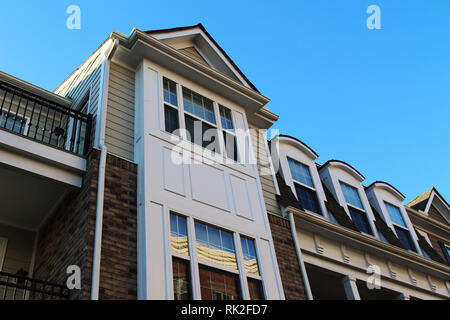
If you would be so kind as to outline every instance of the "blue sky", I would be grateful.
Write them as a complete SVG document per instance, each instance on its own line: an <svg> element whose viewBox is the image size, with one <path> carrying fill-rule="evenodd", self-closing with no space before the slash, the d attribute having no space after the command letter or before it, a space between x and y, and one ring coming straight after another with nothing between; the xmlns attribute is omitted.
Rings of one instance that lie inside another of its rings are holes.
<svg viewBox="0 0 450 320"><path fill-rule="evenodd" d="M78 1L46 1L42 3L15 0L3 3L0 13L0 69L52 91L114 31L119 30L127 34L135 27L145 30L191 25L201 22L260 91L272 100L267 106L281 117L275 126L284 134L295 136L309 145L320 155L318 162L323 163L329 159L340 159L352 165L366 177L365 185L377 180L384 180L394 185L410 200L432 186L436 187L445 198L450 202L450 1L419 1L413 0L379 1L351 0L241 1ZM381 30L369 30L366 26L366 8L373 3L381 8ZM67 8L71 3L81 7L81 30L66 29Z"/></svg>

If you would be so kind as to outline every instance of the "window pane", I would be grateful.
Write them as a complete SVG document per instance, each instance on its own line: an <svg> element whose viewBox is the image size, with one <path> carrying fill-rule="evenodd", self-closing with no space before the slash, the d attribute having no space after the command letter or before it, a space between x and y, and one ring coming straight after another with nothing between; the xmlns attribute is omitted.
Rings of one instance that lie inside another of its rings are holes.
<svg viewBox="0 0 450 320"><path fill-rule="evenodd" d="M191 300L190 287L190 282L189 263L180 259L174 258L172 262L173 270L173 278L174 296L174 300Z"/></svg>
<svg viewBox="0 0 450 320"><path fill-rule="evenodd" d="M202 122L202 132L203 136L202 139L202 143L201 145L209 150L216 152L216 146L217 138L216 140L217 133L217 129L214 127L204 122Z"/></svg>
<svg viewBox="0 0 450 320"><path fill-rule="evenodd" d="M403 218L399 208L390 204L385 202L385 205L389 214L390 218L393 223L397 224L406 228L406 225Z"/></svg>
<svg viewBox="0 0 450 320"><path fill-rule="evenodd" d="M199 268L201 295L202 300L240 300L239 285L238 276L234 274L221 271L203 266L200 265Z"/></svg>
<svg viewBox="0 0 450 320"><path fill-rule="evenodd" d="M231 113L231 110L223 106L219 105L219 108L221 119L222 128L225 129L233 129L233 125Z"/></svg>
<svg viewBox="0 0 450 320"><path fill-rule="evenodd" d="M163 78L164 100L164 101L176 106L178 105L177 102L176 83L172 81L165 78Z"/></svg>
<svg viewBox="0 0 450 320"><path fill-rule="evenodd" d="M263 293L261 281L254 279L248 278L248 286L251 300L264 300L264 295Z"/></svg>
<svg viewBox="0 0 450 320"><path fill-rule="evenodd" d="M164 109L165 117L165 130L170 133L172 133L176 130L179 129L179 125L178 110L175 109L167 105L165 105L165 111Z"/></svg>
<svg viewBox="0 0 450 320"><path fill-rule="evenodd" d="M234 135L230 134L225 131L223 131L224 140L225 148L225 154L227 157L236 161L238 160L237 147L237 143L236 138Z"/></svg>
<svg viewBox="0 0 450 320"><path fill-rule="evenodd" d="M0 127L2 127L12 131L16 133L23 134L25 130L26 124L26 119L24 119L20 116L15 116L14 114L10 113L8 119L7 116L7 112L1 112L0 115ZM23 119L23 123L22 125L22 121Z"/></svg>
<svg viewBox="0 0 450 320"><path fill-rule="evenodd" d="M241 244L243 251L244 261L244 265L246 272L254 274L259 275L259 271L258 264L255 247L254 240L246 238L241 236Z"/></svg>
<svg viewBox="0 0 450 320"><path fill-rule="evenodd" d="M411 250L415 252L416 252L415 248L413 244L411 236L408 230L395 226L394 227L394 228L399 239L403 245L407 250Z"/></svg>
<svg viewBox="0 0 450 320"><path fill-rule="evenodd" d="M314 187L310 173L309 168L306 166L298 162L291 159L288 159L289 166L291 171L292 178L295 180L311 187Z"/></svg>
<svg viewBox="0 0 450 320"><path fill-rule="evenodd" d="M214 113L213 102L210 100L188 89L183 88L183 99L185 111L192 113L201 118L215 124L215 117Z"/></svg>
<svg viewBox="0 0 450 320"><path fill-rule="evenodd" d="M201 223L197 222L195 224L197 243L197 251L198 259L222 265L233 269L237 269L236 255L234 246L232 233Z"/></svg>
<svg viewBox="0 0 450 320"><path fill-rule="evenodd" d="M360 231L365 233L368 234L373 235L367 219L366 213L352 208L348 207L353 222Z"/></svg>
<svg viewBox="0 0 450 320"><path fill-rule="evenodd" d="M346 184L340 181L341 189L345 198L346 202L359 208L364 209L361 202L357 189Z"/></svg>
<svg viewBox="0 0 450 320"><path fill-rule="evenodd" d="M189 255L187 229L186 218L181 216L170 213L170 218L171 242L171 247L173 251L180 254Z"/></svg>
<svg viewBox="0 0 450 320"><path fill-rule="evenodd" d="M294 183L294 184L299 202L304 209L320 214L321 214L321 212L319 208L319 204L318 204L316 192L300 185L296 183Z"/></svg>

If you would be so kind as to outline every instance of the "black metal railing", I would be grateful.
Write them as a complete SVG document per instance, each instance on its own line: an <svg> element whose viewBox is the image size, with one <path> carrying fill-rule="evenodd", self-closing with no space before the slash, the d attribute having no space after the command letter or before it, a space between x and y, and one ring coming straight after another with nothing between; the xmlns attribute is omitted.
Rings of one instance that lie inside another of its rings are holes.
<svg viewBox="0 0 450 320"><path fill-rule="evenodd" d="M85 154L89 152L92 122L92 115L83 113L63 106L7 83L0 80L0 128L9 130L17 134L25 136L32 139L61 149L79 154Z"/></svg>
<svg viewBox="0 0 450 320"><path fill-rule="evenodd" d="M60 299L69 299L70 295L70 290L65 286L45 281L38 280L18 275L11 274L4 272L0 272L0 300L37 300Z"/></svg>

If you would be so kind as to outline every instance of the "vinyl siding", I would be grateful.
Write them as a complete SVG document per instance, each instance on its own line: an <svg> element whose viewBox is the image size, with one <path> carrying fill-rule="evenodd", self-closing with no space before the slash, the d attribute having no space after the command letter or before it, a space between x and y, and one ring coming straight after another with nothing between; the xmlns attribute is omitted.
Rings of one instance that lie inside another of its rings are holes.
<svg viewBox="0 0 450 320"><path fill-rule="evenodd" d="M131 161L134 161L134 103L135 73L115 63L111 63L110 68L108 94L108 106L105 137L105 142L108 148L108 152Z"/></svg>
<svg viewBox="0 0 450 320"><path fill-rule="evenodd" d="M101 84L101 67L103 60L100 50L98 50L91 58L81 65L79 69L66 79L54 92L58 94L73 99L73 108L77 108L86 96L90 89L89 98L89 113L96 115L99 100L99 95Z"/></svg>
<svg viewBox="0 0 450 320"><path fill-rule="evenodd" d="M27 272L29 271L33 251L35 234L32 232L0 224L0 237L6 238L8 239L3 267L1 271L14 274L21 268Z"/></svg>
<svg viewBox="0 0 450 320"><path fill-rule="evenodd" d="M267 143L266 138L265 131L262 130L258 131L254 128L250 128L251 140L257 163L259 172L262 189L267 211L268 213L277 215L281 215L281 211L276 198L276 189L273 178L272 173L270 169L269 162L269 156L267 152L266 143Z"/></svg>

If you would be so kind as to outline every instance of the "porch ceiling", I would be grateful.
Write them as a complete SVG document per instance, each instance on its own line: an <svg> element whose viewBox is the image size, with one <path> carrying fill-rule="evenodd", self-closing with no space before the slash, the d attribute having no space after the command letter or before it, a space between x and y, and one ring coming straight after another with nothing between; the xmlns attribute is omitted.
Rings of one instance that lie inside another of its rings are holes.
<svg viewBox="0 0 450 320"><path fill-rule="evenodd" d="M66 185L50 180L6 166L0 164L0 222L25 229L36 230L45 217L51 212L70 188Z"/></svg>

